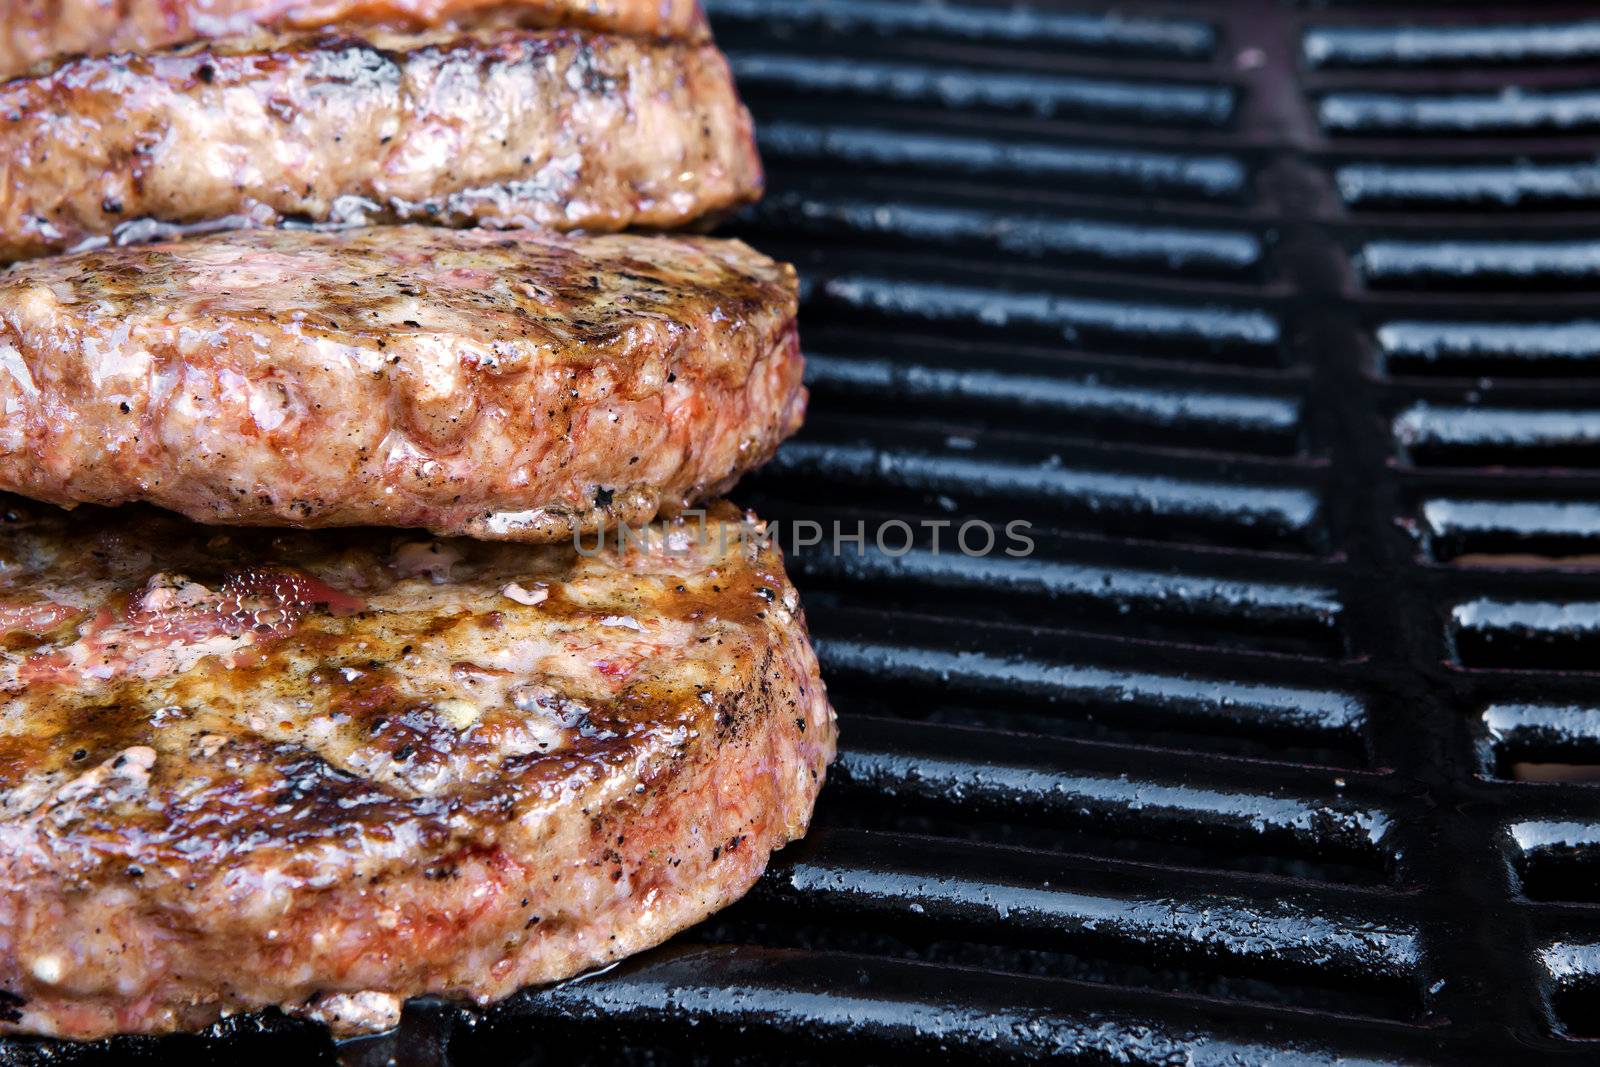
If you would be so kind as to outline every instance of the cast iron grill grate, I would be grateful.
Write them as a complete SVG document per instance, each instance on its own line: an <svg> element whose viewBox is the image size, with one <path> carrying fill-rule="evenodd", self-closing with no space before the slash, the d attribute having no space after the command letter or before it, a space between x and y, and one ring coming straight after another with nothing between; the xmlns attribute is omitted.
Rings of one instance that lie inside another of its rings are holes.
<svg viewBox="0 0 1600 1067"><path fill-rule="evenodd" d="M782 854L752 897L667 947L593 978L523 995L484 1015L415 1004L399 1034L344 1048L352 1063L815 1061L931 1054L999 1062L1040 1056L1125 1063L1589 1060L1600 1029L1600 755L1600 320L1589 303L1600 282L1600 24L1580 5L1153 3L988 5L979 0L708 0L759 125L772 194L734 228L802 268L814 414L804 434L738 496L771 520L863 524L869 548L791 553L845 737L811 837ZM16 1061L331 1056L287 1022L244 1020L210 1038L80 1048L10 1045ZM952 552L955 526L1031 521L1032 556ZM950 521L940 553L924 537L904 556L873 550L874 530Z"/></svg>

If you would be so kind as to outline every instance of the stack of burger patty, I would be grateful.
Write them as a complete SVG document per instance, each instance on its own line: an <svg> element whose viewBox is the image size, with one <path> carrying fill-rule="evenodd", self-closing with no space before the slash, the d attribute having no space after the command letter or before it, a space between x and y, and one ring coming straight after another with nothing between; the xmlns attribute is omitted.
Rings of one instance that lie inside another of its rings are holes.
<svg viewBox="0 0 1600 1067"><path fill-rule="evenodd" d="M0 1032L80 1038L201 1028L228 1014L276 1007L351 1034L392 1027L406 998L426 993L486 1002L529 984L561 979L656 943L744 893L777 847L803 833L834 746L834 725L795 592L758 520L714 499L797 429L804 414L794 272L736 241L614 232L701 224L759 195L762 179L746 114L693 0L0 0L0 161L0 405L0 528Z"/></svg>
<svg viewBox="0 0 1600 1067"><path fill-rule="evenodd" d="M0 72L21 76L0 87L0 151L8 190L0 205L0 257L10 260L82 247L98 238L137 237L280 222L422 222L595 231L679 226L755 199L763 182L747 113L738 101L726 62L708 39L693 3L619 0L595 13L585 0L516 0L492 8L466 0L294 3L284 0L131 0L126 13L102 1L3 0L11 42L0 39ZM170 46L158 51L82 55L21 70L24 61L63 47ZM170 44L213 27L241 30L254 22L252 33ZM519 14L557 28L517 26Z"/></svg>

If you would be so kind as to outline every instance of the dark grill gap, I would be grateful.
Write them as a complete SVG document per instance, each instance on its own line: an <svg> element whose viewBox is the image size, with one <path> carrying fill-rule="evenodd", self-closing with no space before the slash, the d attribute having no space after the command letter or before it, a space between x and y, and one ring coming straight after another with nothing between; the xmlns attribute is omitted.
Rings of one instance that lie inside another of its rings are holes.
<svg viewBox="0 0 1600 1067"><path fill-rule="evenodd" d="M1600 329L1591 246L1600 236L1593 130L1600 121L1595 23L1569 5L1171 3L933 3L920 0L709 0L757 117L773 195L735 225L802 268L815 414L804 435L737 495L772 519L860 522L868 540L888 521L1031 519L1038 551L1027 559L801 549L791 559L843 723L845 748L810 839L781 855L751 898L660 951L480 1014L419 1002L399 1034L344 1048L350 1062L899 1062L921 1054L999 1063L1046 1057L1087 1062L1590 1062L1600 1027L1600 790L1586 783L1600 766L1599 450ZM212 1039L115 1043L156 1063L181 1058L310 1059L320 1048L304 1028L238 1019ZM0 1060L106 1063L106 1051L11 1044Z"/></svg>

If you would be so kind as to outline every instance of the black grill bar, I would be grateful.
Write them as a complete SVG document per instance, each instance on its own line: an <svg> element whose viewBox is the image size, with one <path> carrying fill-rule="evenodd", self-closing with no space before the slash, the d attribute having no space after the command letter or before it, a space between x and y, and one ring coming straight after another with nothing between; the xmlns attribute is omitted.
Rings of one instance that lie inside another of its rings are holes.
<svg viewBox="0 0 1600 1067"><path fill-rule="evenodd" d="M693 1025L703 1041L735 1039L748 1048L763 1037L781 1042L786 1055L885 1057L919 1052L984 1062L1076 1057L1105 1062L1157 1065L1174 1061L1219 1065L1280 1060L1303 1064L1344 1062L1352 1055L1373 1063L1406 1062L1426 1048L1431 1035L1421 1028L1331 1017L1322 1033L1285 1044L1280 1028L1302 1022L1294 1012L1247 1008L1202 999L1153 995L1132 999L1093 984L852 955L719 946L685 950L622 966L613 981L573 983L511 1004L475 1038L474 1050L491 1056L513 1046L529 1020L543 1025L585 1022L599 1031L616 1026L668 1034ZM1195 1025L1197 1011L1209 1017L1206 1026Z"/></svg>
<svg viewBox="0 0 1600 1067"><path fill-rule="evenodd" d="M1426 286L1434 283L1499 288L1530 283L1544 288L1593 285L1600 267L1600 245L1593 241L1472 241L1450 240L1433 242L1405 241L1373 241L1361 250L1361 265L1369 285L1387 287Z"/></svg>
<svg viewBox="0 0 1600 1067"><path fill-rule="evenodd" d="M1166 962L1200 962L1253 974L1265 971L1318 983L1349 980L1393 986L1402 1000L1418 965L1419 945L1408 899L1390 894L1319 890L1197 873L1177 887L1169 870L920 836L824 829L782 859L754 902L771 912L847 914L859 923L925 926L945 937L964 931L984 941L1000 936L1037 948L1103 952Z"/></svg>
<svg viewBox="0 0 1600 1067"><path fill-rule="evenodd" d="M815 485L820 492L860 491L917 495L951 489L974 501L1010 505L1020 518L1078 514L1125 533L1135 533L1169 521L1173 533L1201 531L1202 535L1229 536L1292 547L1308 545L1316 536L1320 505L1311 491L1292 485L1240 484L1202 476L1184 477L1145 471L1070 467L1048 456L1033 461L911 448L884 448L855 444L826 444L806 440L791 444L774 462L772 470L793 486Z"/></svg>
<svg viewBox="0 0 1600 1067"><path fill-rule="evenodd" d="M783 167L876 168L898 175L995 177L1013 187L1079 187L1126 190L1131 187L1151 195L1225 200L1240 197L1245 191L1248 171L1237 157L1222 154L1152 151L1128 145L1062 142L953 133L883 125L872 126L826 121L809 122L774 120L757 130L761 151L770 164Z"/></svg>
<svg viewBox="0 0 1600 1067"><path fill-rule="evenodd" d="M1600 506L1584 502L1543 499L1502 500L1486 499L1463 499L1442 496L1425 500L1421 510L1433 557L1449 561L1471 556L1505 556L1521 553L1536 560L1582 559L1600 550Z"/></svg>
<svg viewBox="0 0 1600 1067"><path fill-rule="evenodd" d="M822 197L797 193L768 196L756 213L757 225L787 234L866 239L887 235L932 246L977 247L1032 259L1078 263L1103 269L1120 269L1237 276L1254 271L1262 265L1261 241L1248 232L1019 213L1015 206L984 208L963 205L907 202L903 194L870 199L857 196Z"/></svg>
<svg viewBox="0 0 1600 1067"><path fill-rule="evenodd" d="M1403 374L1443 374L1474 378L1485 375L1506 376L1546 375L1552 377L1579 377L1595 374L1600 368L1600 335L1595 332L1595 320L1578 318L1561 321L1519 322L1396 320L1383 324L1375 331L1377 342L1389 368Z"/></svg>
<svg viewBox="0 0 1600 1067"><path fill-rule="evenodd" d="M1061 741L968 727L881 720L858 716L852 743L840 759L836 774L841 794L860 794L922 812L1011 823L1057 824L1106 836L1125 835L1191 844L1214 842L1247 851L1329 858L1379 867L1393 860L1386 839L1392 822L1382 808L1352 800L1328 774L1321 797L1290 792L1307 784L1297 775L1285 775L1265 764L1249 768L1252 789L1240 789L1236 780L1245 767L1214 764L1207 774L1201 762L1185 754L1147 750L1140 752L1141 774L1129 775L1127 761L1135 752L1118 746ZM1357 790L1377 783L1356 780Z"/></svg>
<svg viewBox="0 0 1600 1067"><path fill-rule="evenodd" d="M838 345L850 354L812 351L807 354L807 382L820 403L837 411L854 410L869 414L913 410L921 415L969 422L976 416L1056 432L1137 435L1160 434L1162 442L1236 448L1248 452L1290 453L1297 446L1301 421L1300 398L1262 389L1256 382L1219 386L1204 379L1189 382L1167 371L1136 376L1086 360L1080 369L1067 367L1059 355L1046 360L959 349L943 354L931 345L913 354Z"/></svg>
<svg viewBox="0 0 1600 1067"><path fill-rule="evenodd" d="M1304 33L1304 53L1308 63L1316 67L1354 67L1399 68L1421 66L1474 66L1496 63L1529 65L1560 62L1590 62L1600 59L1600 21L1590 19L1521 23L1497 20L1481 25L1430 25L1411 22L1403 25L1316 27Z"/></svg>
<svg viewBox="0 0 1600 1067"><path fill-rule="evenodd" d="M1567 760L1600 763L1600 708L1574 704L1542 704L1496 703L1486 708L1483 714L1484 729L1492 748L1489 757L1494 760L1514 760L1556 762Z"/></svg>
<svg viewBox="0 0 1600 1067"><path fill-rule="evenodd" d="M763 0L715 0L705 6L715 15L723 40L735 40L741 32L771 33L782 37L822 31L837 37L871 35L892 42L908 37L954 40L964 44L990 42L1082 50L1087 52L1182 60L1208 58L1217 43L1215 29L1209 22L1193 19L1130 16L1119 13L1059 11L1042 8L1010 8L973 4L919 5L880 0L824 0L776 8Z"/></svg>
<svg viewBox="0 0 1600 1067"><path fill-rule="evenodd" d="M1394 434L1414 462L1468 466L1492 456L1500 465L1531 466L1593 466L1600 457L1600 427L1584 409L1539 408L1527 409L1465 405L1442 406L1420 403L1407 408L1395 420Z"/></svg>
<svg viewBox="0 0 1600 1067"><path fill-rule="evenodd" d="M891 587L906 583L908 594L929 593L941 598L993 597L1015 607L1034 597L1053 602L1082 601L1119 612L1172 613L1263 625L1333 628L1340 606L1332 589L1311 586L1242 581L1196 574L1173 575L1168 571L1088 565L1030 557L1018 560L922 550L891 554L875 547L857 554L824 552L800 556L799 572L832 585L870 584Z"/></svg>
<svg viewBox="0 0 1600 1067"><path fill-rule="evenodd" d="M1232 117L1236 97L1231 88L1191 83L1154 83L1104 77L1067 77L1041 72L974 68L958 69L901 61L733 50L729 57L741 87L757 100L770 92L801 93L809 97L845 101L856 99L1019 114L1044 118L1068 117L1101 121L1128 121L1158 124L1201 124L1220 128Z"/></svg>
<svg viewBox="0 0 1600 1067"><path fill-rule="evenodd" d="M1513 96L1501 93L1449 93L1343 92L1327 94L1320 103L1319 116L1323 128L1331 134L1375 135L1478 136L1591 132L1600 126L1600 91L1589 89L1530 91Z"/></svg>
<svg viewBox="0 0 1600 1067"><path fill-rule="evenodd" d="M1329 746L1359 742L1367 722L1367 711L1359 698L1334 690L1236 681L1188 674L1164 674L1097 665L1053 663L1017 652L1009 657L893 643L828 639L818 645L831 677L844 684L871 684L911 691L936 688L971 705L1006 699L1014 706L1035 702L1054 707L1083 707L1106 719L1128 718L1147 725L1166 719L1198 730L1237 730L1310 736Z"/></svg>
<svg viewBox="0 0 1600 1067"><path fill-rule="evenodd" d="M1217 304L1184 304L1089 293L1018 291L979 284L924 279L883 271L863 271L811 277L807 303L822 312L883 320L884 325L932 328L958 324L984 331L998 326L1013 331L1016 337L1121 349L1195 352L1245 363L1274 363L1280 336L1278 323L1268 311Z"/></svg>
<svg viewBox="0 0 1600 1067"><path fill-rule="evenodd" d="M1480 163L1439 164L1353 163L1340 167L1336 173L1337 187L1345 203L1354 209L1415 208L1437 211L1486 209L1567 208L1593 208L1600 199L1600 165L1591 160L1574 162L1486 164Z"/></svg>

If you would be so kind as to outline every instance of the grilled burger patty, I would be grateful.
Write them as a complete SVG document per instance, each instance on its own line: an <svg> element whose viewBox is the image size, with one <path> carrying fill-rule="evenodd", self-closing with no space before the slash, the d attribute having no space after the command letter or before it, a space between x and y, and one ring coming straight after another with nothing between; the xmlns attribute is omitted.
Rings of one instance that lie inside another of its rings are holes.
<svg viewBox="0 0 1600 1067"><path fill-rule="evenodd" d="M103 239L136 240L171 232L273 224L288 220L340 223L421 220L440 225L528 226L608 232L630 226L668 228L736 207L759 196L763 180L748 113L739 101L725 60L712 44L640 39L567 30L500 30L264 36L202 42L159 54L74 59L49 72L0 84L0 262L69 250Z"/></svg>
<svg viewBox="0 0 1600 1067"><path fill-rule="evenodd" d="M399 227L339 232L250 231L16 264L0 280L0 488L61 504L149 501L203 522L323 527L372 523L501 540L554 541L607 524L642 522L719 491L766 457L801 423L806 399L795 324L795 273L737 241L621 235L591 237Z"/></svg>
<svg viewBox="0 0 1600 1067"><path fill-rule="evenodd" d="M261 28L303 30L339 25L423 29L441 26L495 23L548 27L577 27L642 36L705 39L707 30L696 0L118 0L0 0L0 78L15 76L39 61L76 53L101 54L116 51L147 51L196 39L239 35Z"/></svg>
<svg viewBox="0 0 1600 1067"><path fill-rule="evenodd" d="M225 1013L278 1005L351 1033L392 1025L401 998L431 992L483 1001L582 970L656 943L736 898L761 874L770 852L804 832L836 733L796 596L778 558L726 504L702 524L684 518L603 550L431 540L404 531L211 531L147 509L76 513L0 500L0 635L0 1031L83 1037L201 1027Z"/></svg>

